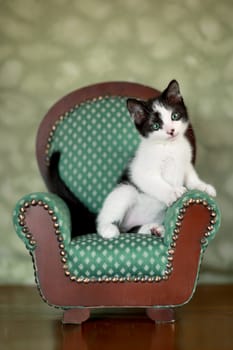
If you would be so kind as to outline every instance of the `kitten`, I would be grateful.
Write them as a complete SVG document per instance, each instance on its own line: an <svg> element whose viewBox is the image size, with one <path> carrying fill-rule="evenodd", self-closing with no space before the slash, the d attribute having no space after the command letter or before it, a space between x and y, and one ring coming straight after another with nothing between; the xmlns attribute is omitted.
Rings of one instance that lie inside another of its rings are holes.
<svg viewBox="0 0 233 350"><path fill-rule="evenodd" d="M192 164L192 148L185 134L189 124L189 120L187 110L180 92L179 83L173 79L159 97L146 101L131 99L127 99L127 107L137 130L141 136L141 142L133 159L128 166L121 182L107 197L97 218L97 233L105 238L119 237L120 232L128 232L132 229L139 226L138 233L145 234L154 234L158 236L164 236L164 229L162 225L166 209L189 189L194 189L205 191L212 196L217 195L214 187L200 180Z"/></svg>

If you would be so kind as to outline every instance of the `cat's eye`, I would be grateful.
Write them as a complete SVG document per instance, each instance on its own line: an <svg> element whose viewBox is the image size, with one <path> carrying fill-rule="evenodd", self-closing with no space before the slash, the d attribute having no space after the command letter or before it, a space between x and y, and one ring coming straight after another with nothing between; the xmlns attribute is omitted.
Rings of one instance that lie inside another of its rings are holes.
<svg viewBox="0 0 233 350"><path fill-rule="evenodd" d="M173 113L172 112L171 119L174 121L178 121L181 117L181 115L177 112Z"/></svg>
<svg viewBox="0 0 233 350"><path fill-rule="evenodd" d="M160 126L160 124L158 123L154 123L152 127L153 127L153 130L159 130Z"/></svg>

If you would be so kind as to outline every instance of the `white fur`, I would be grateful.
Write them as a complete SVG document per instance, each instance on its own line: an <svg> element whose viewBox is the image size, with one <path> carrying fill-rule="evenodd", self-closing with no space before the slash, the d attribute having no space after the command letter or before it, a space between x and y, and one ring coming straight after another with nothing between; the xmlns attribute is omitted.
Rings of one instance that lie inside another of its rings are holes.
<svg viewBox="0 0 233 350"><path fill-rule="evenodd" d="M105 238L119 237L120 232L126 232L136 226L141 226L139 232L143 234L151 234L151 229L162 235L164 232L162 225L166 208L182 196L187 189L197 189L208 192L210 196L215 196L216 192L214 188L200 180L191 162L192 156L191 146L184 135L187 128L188 124L182 121L171 121L171 115L172 111L160 105L154 104L153 109L159 111L163 118L164 125L162 129L153 132L146 138L142 138L141 142L137 150L135 157L130 166L130 173L132 181L140 190L129 184L122 184L117 186L107 197L97 219L97 230L100 235ZM171 129L175 129L174 136L169 133Z"/></svg>

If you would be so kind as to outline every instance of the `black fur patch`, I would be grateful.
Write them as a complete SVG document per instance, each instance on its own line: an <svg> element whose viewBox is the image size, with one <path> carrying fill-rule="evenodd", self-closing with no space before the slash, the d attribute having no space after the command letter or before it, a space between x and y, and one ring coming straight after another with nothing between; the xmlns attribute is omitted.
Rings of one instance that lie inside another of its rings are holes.
<svg viewBox="0 0 233 350"><path fill-rule="evenodd" d="M134 121L136 127L140 134L144 137L148 137L149 134L154 131L153 126L156 122L162 129L163 123L159 113L153 110L153 104L156 103L163 105L164 107L171 108L174 112L178 112L181 116L181 121L187 122L189 118L188 117L188 113L182 97L180 93L179 86L176 80L172 80L167 87L161 94L159 97L145 101L129 98L127 101L127 107Z"/></svg>
<svg viewBox="0 0 233 350"><path fill-rule="evenodd" d="M91 212L78 198L76 198L61 178L59 172L59 168L60 152L56 152L52 154L50 159L49 172L49 187L50 191L56 194L64 200L68 207L70 211L72 227L72 238L77 236L96 232L96 227L95 223L96 219L96 214Z"/></svg>

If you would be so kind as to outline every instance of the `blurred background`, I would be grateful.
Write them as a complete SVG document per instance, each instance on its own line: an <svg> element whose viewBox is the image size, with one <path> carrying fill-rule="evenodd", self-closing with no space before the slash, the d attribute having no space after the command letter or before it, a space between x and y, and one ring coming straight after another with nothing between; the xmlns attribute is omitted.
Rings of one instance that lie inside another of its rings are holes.
<svg viewBox="0 0 233 350"><path fill-rule="evenodd" d="M49 107L64 95L77 88L98 82L116 80L133 81L152 86L161 90L174 78L178 80L195 129L198 143L197 168L201 177L216 186L218 194L217 199L222 211L222 225L219 233L206 252L201 273L200 282L220 283L233 281L233 237L232 230L233 208L233 166L232 162L233 138L233 2L229 0L164 0L48 0L44 1L28 0L0 0L0 185L0 284L30 284L34 282L31 260L25 248L14 232L11 215L15 202L26 193L45 190L35 159L35 138L38 125Z"/></svg>

